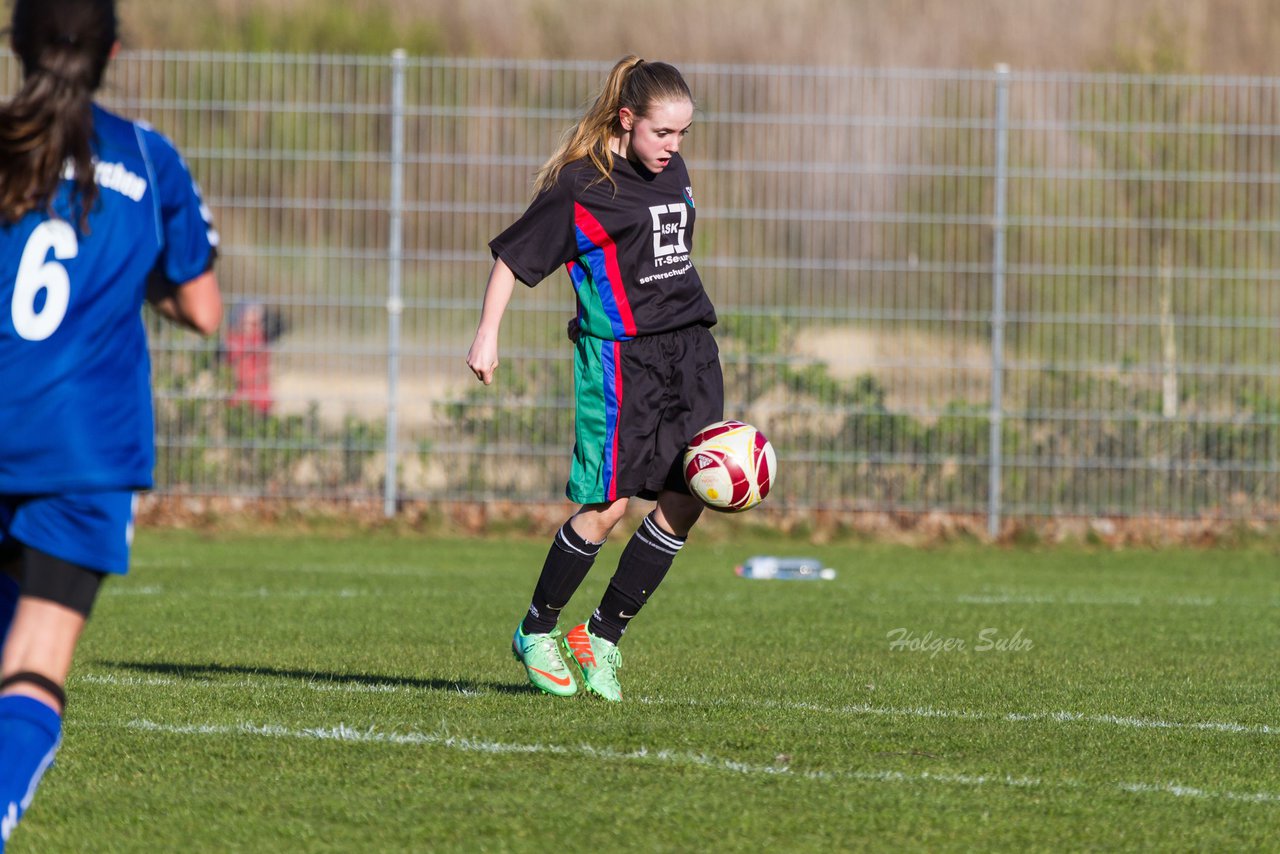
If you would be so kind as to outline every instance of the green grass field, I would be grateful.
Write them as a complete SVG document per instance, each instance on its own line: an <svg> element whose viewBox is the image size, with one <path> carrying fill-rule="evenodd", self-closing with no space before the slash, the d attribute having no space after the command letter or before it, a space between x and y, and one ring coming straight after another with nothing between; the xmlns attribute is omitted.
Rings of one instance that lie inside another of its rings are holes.
<svg viewBox="0 0 1280 854"><path fill-rule="evenodd" d="M63 748L9 851L339 851L566 850L706 851L1200 849L1273 849L1280 840L1280 694L1275 665L1280 579L1276 549L1122 552L953 546L925 549L858 544L818 547L774 539L695 539L623 643L625 703L615 706L586 695L561 700L532 692L509 653L509 637L527 602L547 542L528 538L431 539L419 536L220 536L144 531L131 576L105 587L73 671ZM733 565L757 552L815 553L840 572L833 582L761 582L735 578ZM594 608L624 539L616 537L565 615L576 623Z"/></svg>

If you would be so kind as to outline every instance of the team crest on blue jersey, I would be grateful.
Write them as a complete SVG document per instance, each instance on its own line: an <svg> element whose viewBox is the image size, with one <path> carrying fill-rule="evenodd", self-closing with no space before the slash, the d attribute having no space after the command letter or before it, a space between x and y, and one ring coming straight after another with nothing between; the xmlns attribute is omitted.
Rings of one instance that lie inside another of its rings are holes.
<svg viewBox="0 0 1280 854"><path fill-rule="evenodd" d="M684 196L687 203L690 207L696 208L692 187L688 186L684 188Z"/></svg>

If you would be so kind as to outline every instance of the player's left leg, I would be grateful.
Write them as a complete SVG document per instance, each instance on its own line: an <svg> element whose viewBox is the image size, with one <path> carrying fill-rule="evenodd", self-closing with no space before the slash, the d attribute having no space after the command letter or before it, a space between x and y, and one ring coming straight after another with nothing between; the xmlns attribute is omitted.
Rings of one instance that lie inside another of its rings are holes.
<svg viewBox="0 0 1280 854"><path fill-rule="evenodd" d="M589 622L589 628L592 633L615 644L620 640L630 621L647 602L664 578L685 543L689 532L700 516L703 506L696 498L673 491L663 491L659 495L656 509L644 518L626 545L600 604Z"/></svg>

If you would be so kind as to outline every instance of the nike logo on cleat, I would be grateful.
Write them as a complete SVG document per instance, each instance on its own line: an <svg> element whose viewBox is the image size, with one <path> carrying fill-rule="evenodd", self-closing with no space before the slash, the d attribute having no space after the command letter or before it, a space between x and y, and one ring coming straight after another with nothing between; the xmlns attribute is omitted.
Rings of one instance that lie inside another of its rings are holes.
<svg viewBox="0 0 1280 854"><path fill-rule="evenodd" d="M558 677L537 668L529 667L530 670L543 676L555 684L566 688L571 682L571 677Z"/></svg>

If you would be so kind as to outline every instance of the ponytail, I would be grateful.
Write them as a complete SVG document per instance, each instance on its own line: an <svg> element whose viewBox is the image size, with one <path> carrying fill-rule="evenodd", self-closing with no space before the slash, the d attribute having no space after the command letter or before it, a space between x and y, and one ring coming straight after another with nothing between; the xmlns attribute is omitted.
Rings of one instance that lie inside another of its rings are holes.
<svg viewBox="0 0 1280 854"><path fill-rule="evenodd" d="M612 183L613 152L610 147L611 139L621 131L619 110L626 106L639 118L647 116L654 105L669 100L686 100L693 103L691 91L680 73L674 66L660 62L646 62L635 55L628 55L617 62L610 72L594 102L577 124L566 131L554 153L538 171L535 177L535 193L540 193L554 185L564 167L574 161L589 159L599 174L597 181L608 180Z"/></svg>
<svg viewBox="0 0 1280 854"><path fill-rule="evenodd" d="M18 0L13 12L12 42L24 68L24 83L12 100L0 106L0 222L13 223L34 209L50 208L63 177L73 177L72 210L83 229L98 194L92 148L92 97L101 84L105 68L117 38L114 0Z"/></svg>
<svg viewBox="0 0 1280 854"><path fill-rule="evenodd" d="M17 96L0 110L0 218L9 223L15 222L31 210L49 206L69 161L74 165L76 205L82 222L96 200L97 192L90 143L92 133L91 92L47 72L38 72L27 77Z"/></svg>

